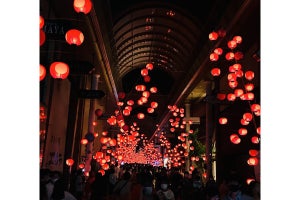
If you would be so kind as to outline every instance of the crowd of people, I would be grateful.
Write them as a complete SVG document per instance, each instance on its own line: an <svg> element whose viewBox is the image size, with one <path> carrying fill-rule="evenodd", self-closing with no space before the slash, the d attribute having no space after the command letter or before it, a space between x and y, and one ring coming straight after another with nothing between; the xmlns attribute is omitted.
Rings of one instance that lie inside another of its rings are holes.
<svg viewBox="0 0 300 200"><path fill-rule="evenodd" d="M40 176L40 199L43 200L197 200L256 200L260 199L260 183L256 181L252 181L246 188L241 182L238 175L234 173L230 174L221 184L217 185L216 181L212 178L204 182L200 173L195 169L191 174L186 171L182 171L178 168L167 169L163 167L155 167L150 165L134 164L126 164L119 166L112 165L104 174L93 171L92 170L87 178L80 169L72 173L68 184L59 171L51 171L47 169L41 169Z"/></svg>

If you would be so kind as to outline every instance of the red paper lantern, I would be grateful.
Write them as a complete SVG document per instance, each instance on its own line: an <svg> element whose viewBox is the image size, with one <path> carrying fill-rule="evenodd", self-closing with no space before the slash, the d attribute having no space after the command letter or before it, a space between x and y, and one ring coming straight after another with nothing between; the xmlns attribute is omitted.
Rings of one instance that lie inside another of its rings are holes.
<svg viewBox="0 0 300 200"><path fill-rule="evenodd" d="M145 68L141 70L141 75L143 76L147 76L148 74L148 69Z"/></svg>
<svg viewBox="0 0 300 200"><path fill-rule="evenodd" d="M244 56L243 53L238 51L239 52L234 53L234 56L235 60L239 60L243 59Z"/></svg>
<svg viewBox="0 0 300 200"><path fill-rule="evenodd" d="M255 112L260 110L260 105L258 104L252 104L251 107L251 111Z"/></svg>
<svg viewBox="0 0 300 200"><path fill-rule="evenodd" d="M68 44L72 45L73 44L77 45L78 46L82 44L84 40L84 36L82 32L76 29L72 29L66 32L68 33L65 34L65 38Z"/></svg>
<svg viewBox="0 0 300 200"><path fill-rule="evenodd" d="M151 87L150 90L151 93L157 93L157 88L155 87Z"/></svg>
<svg viewBox="0 0 300 200"><path fill-rule="evenodd" d="M213 61L217 61L219 58L218 54L214 53L211 53L210 56L210 60Z"/></svg>
<svg viewBox="0 0 300 200"><path fill-rule="evenodd" d="M240 128L238 131L238 133L242 136L247 135L248 132L246 128Z"/></svg>
<svg viewBox="0 0 300 200"><path fill-rule="evenodd" d="M151 77L149 76L144 76L144 82L150 82L151 81Z"/></svg>
<svg viewBox="0 0 300 200"><path fill-rule="evenodd" d="M218 68L213 68L211 71L212 76L219 76L221 72L222 71Z"/></svg>
<svg viewBox="0 0 300 200"><path fill-rule="evenodd" d="M238 82L236 81L229 81L228 83L229 87L233 89L237 87L238 86Z"/></svg>
<svg viewBox="0 0 300 200"><path fill-rule="evenodd" d="M242 69L242 65L238 63L234 64L231 66L233 67L235 71L241 70Z"/></svg>
<svg viewBox="0 0 300 200"><path fill-rule="evenodd" d="M138 91L145 91L146 87L145 85L136 85L135 89Z"/></svg>
<svg viewBox="0 0 300 200"><path fill-rule="evenodd" d="M235 88L234 93L236 96L237 97L239 97L244 94L244 91L241 89L236 89Z"/></svg>
<svg viewBox="0 0 300 200"><path fill-rule="evenodd" d="M218 93L217 96L218 99L221 100L225 100L226 96L226 94L222 93Z"/></svg>
<svg viewBox="0 0 300 200"><path fill-rule="evenodd" d="M254 84L250 83L246 84L245 85L245 89L248 91L252 91L254 88Z"/></svg>
<svg viewBox="0 0 300 200"><path fill-rule="evenodd" d="M261 132L261 128L259 127L258 126L256 130L257 134L259 134L260 136Z"/></svg>
<svg viewBox="0 0 300 200"><path fill-rule="evenodd" d="M257 165L258 163L258 159L255 157L250 157L247 161L248 165L253 166Z"/></svg>
<svg viewBox="0 0 300 200"><path fill-rule="evenodd" d="M235 94L231 93L227 94L227 100L230 101L234 101L236 98Z"/></svg>
<svg viewBox="0 0 300 200"><path fill-rule="evenodd" d="M250 149L249 151L249 155L253 157L257 156L259 152L258 151L254 149Z"/></svg>
<svg viewBox="0 0 300 200"><path fill-rule="evenodd" d="M242 141L241 140L237 134L231 134L230 137L230 141L234 144L238 144Z"/></svg>
<svg viewBox="0 0 300 200"><path fill-rule="evenodd" d="M146 97L147 99L150 95L150 92L148 91L143 91L142 96Z"/></svg>
<svg viewBox="0 0 300 200"><path fill-rule="evenodd" d="M40 45L41 47L44 43L46 39L46 37L45 33L41 28L40 30Z"/></svg>
<svg viewBox="0 0 300 200"><path fill-rule="evenodd" d="M234 53L232 52L228 52L225 56L226 60L230 60L234 59Z"/></svg>
<svg viewBox="0 0 300 200"><path fill-rule="evenodd" d="M118 94L118 98L121 100L125 98L125 92L119 92Z"/></svg>
<svg viewBox="0 0 300 200"><path fill-rule="evenodd" d="M39 21L39 25L40 29L42 29L44 25L44 18L41 16L40 15Z"/></svg>
<svg viewBox="0 0 300 200"><path fill-rule="evenodd" d="M70 158L66 160L66 164L69 166L72 166L74 164L74 160Z"/></svg>
<svg viewBox="0 0 300 200"><path fill-rule="evenodd" d="M86 166L82 163L80 163L78 166L79 169L82 169Z"/></svg>
<svg viewBox="0 0 300 200"><path fill-rule="evenodd" d="M50 66L50 73L53 78L58 79L66 79L68 77L69 73L69 67L66 63L62 62L53 62Z"/></svg>
<svg viewBox="0 0 300 200"><path fill-rule="evenodd" d="M221 125L227 124L228 121L227 118L223 117L221 118L219 118L219 124L223 124Z"/></svg>
<svg viewBox="0 0 300 200"><path fill-rule="evenodd" d="M218 39L218 33L216 32L211 32L209 35L209 40L213 40L211 41L216 40Z"/></svg>
<svg viewBox="0 0 300 200"><path fill-rule="evenodd" d="M98 117L102 116L103 113L101 109L96 109L95 111L95 115Z"/></svg>
<svg viewBox="0 0 300 200"><path fill-rule="evenodd" d="M236 48L237 44L234 40L232 40L227 43L228 48L232 49Z"/></svg>
<svg viewBox="0 0 300 200"><path fill-rule="evenodd" d="M123 111L123 115L128 116L130 115L130 110L128 109L124 109Z"/></svg>
<svg viewBox="0 0 300 200"><path fill-rule="evenodd" d="M45 78L46 74L46 68L42 65L40 63L40 81L41 81Z"/></svg>
<svg viewBox="0 0 300 200"><path fill-rule="evenodd" d="M233 37L233 41L234 41L238 44L240 44L242 41L242 37L240 36L235 36Z"/></svg>
<svg viewBox="0 0 300 200"><path fill-rule="evenodd" d="M258 144L260 141L258 137L256 136L254 136L251 138L251 142L255 144Z"/></svg>
<svg viewBox="0 0 300 200"><path fill-rule="evenodd" d="M138 113L137 116L138 119L144 119L145 117L146 116L142 113Z"/></svg>
<svg viewBox="0 0 300 200"><path fill-rule="evenodd" d="M151 107L153 108L157 108L158 107L158 103L156 102L151 102Z"/></svg>
<svg viewBox="0 0 300 200"><path fill-rule="evenodd" d="M83 145L86 145L88 142L88 140L84 138L85 139L82 139L80 143Z"/></svg>
<svg viewBox="0 0 300 200"><path fill-rule="evenodd" d="M223 53L223 49L221 48L216 48L214 51L214 53L218 54L216 55L221 55Z"/></svg>
<svg viewBox="0 0 300 200"><path fill-rule="evenodd" d="M245 78L250 81L254 78L254 72L252 71L248 71L246 72L245 73Z"/></svg>
<svg viewBox="0 0 300 200"><path fill-rule="evenodd" d="M73 7L74 5L74 10L79 13L80 12L85 13L83 14L88 14L91 10L92 6L92 2L89 0L74 0Z"/></svg>
<svg viewBox="0 0 300 200"><path fill-rule="evenodd" d="M251 113L244 113L243 115L243 119L244 119L249 122L250 121L251 121L253 117Z"/></svg>
<svg viewBox="0 0 300 200"><path fill-rule="evenodd" d="M147 65L146 63L146 67L148 70L152 70L153 68L153 64L152 63L148 63Z"/></svg>
<svg viewBox="0 0 300 200"><path fill-rule="evenodd" d="M128 100L127 103L127 105L131 106L134 105L134 101L132 100Z"/></svg>

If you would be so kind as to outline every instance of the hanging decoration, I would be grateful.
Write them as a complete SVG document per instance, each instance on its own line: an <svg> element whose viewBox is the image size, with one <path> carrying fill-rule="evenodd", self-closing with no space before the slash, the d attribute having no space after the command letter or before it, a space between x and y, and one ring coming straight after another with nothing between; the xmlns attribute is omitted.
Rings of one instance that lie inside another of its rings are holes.
<svg viewBox="0 0 300 200"><path fill-rule="evenodd" d="M74 44L78 46L79 46L83 43L84 39L84 36L82 32L76 29L70 29L72 30L68 30L65 35L65 40L66 38L67 43L71 45Z"/></svg>
<svg viewBox="0 0 300 200"><path fill-rule="evenodd" d="M50 66L50 74L53 78L58 79L66 79L68 77L69 73L69 67L66 63L62 62L53 62Z"/></svg>
<svg viewBox="0 0 300 200"><path fill-rule="evenodd" d="M92 5L92 4L91 0L74 0L73 6L75 11L78 13L81 13L79 12L86 14L87 14L91 11Z"/></svg>

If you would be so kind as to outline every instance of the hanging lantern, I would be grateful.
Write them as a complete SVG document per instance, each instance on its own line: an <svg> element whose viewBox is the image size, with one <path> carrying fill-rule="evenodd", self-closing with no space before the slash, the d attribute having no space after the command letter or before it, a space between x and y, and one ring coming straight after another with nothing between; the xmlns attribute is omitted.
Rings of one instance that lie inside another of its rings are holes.
<svg viewBox="0 0 300 200"><path fill-rule="evenodd" d="M223 117L221 118L219 118L219 124L223 124L221 125L227 124L228 121L227 118Z"/></svg>
<svg viewBox="0 0 300 200"><path fill-rule="evenodd" d="M101 109L96 109L95 111L95 115L98 117L102 116L103 113Z"/></svg>
<svg viewBox="0 0 300 200"><path fill-rule="evenodd" d="M151 107L153 108L157 108L158 107L158 103L156 102L151 102Z"/></svg>
<svg viewBox="0 0 300 200"><path fill-rule="evenodd" d="M79 169L82 169L86 166L82 163L80 163L78 166Z"/></svg>
<svg viewBox="0 0 300 200"><path fill-rule="evenodd" d="M213 68L211 71L212 76L219 76L221 72L222 71L218 68Z"/></svg>
<svg viewBox="0 0 300 200"><path fill-rule="evenodd" d="M53 78L58 79L66 79L68 77L69 73L69 67L66 63L62 62L53 62L50 66L50 73Z"/></svg>
<svg viewBox="0 0 300 200"><path fill-rule="evenodd" d="M155 87L151 87L150 90L151 93L157 93L157 88Z"/></svg>
<svg viewBox="0 0 300 200"><path fill-rule="evenodd" d="M232 65L233 69L236 71L241 70L242 69L242 65L238 63L236 63Z"/></svg>
<svg viewBox="0 0 300 200"><path fill-rule="evenodd" d="M138 119L144 119L145 115L142 113L138 113L137 116Z"/></svg>
<svg viewBox="0 0 300 200"><path fill-rule="evenodd" d="M84 138L85 139L82 139L80 143L84 145L86 145L88 142L88 140Z"/></svg>
<svg viewBox="0 0 300 200"><path fill-rule="evenodd" d="M243 59L244 56L242 52L238 51L239 52L235 52L234 55L235 60L238 60L236 61Z"/></svg>
<svg viewBox="0 0 300 200"><path fill-rule="evenodd" d="M143 91L142 96L146 97L147 99L150 95L150 92L148 91Z"/></svg>
<svg viewBox="0 0 300 200"><path fill-rule="evenodd" d="M128 116L130 115L130 110L128 109L124 109L123 111L123 115Z"/></svg>
<svg viewBox="0 0 300 200"><path fill-rule="evenodd" d="M136 85L135 88L137 91L145 91L146 87L145 85Z"/></svg>
<svg viewBox="0 0 300 200"><path fill-rule="evenodd" d="M250 157L247 161L248 165L253 166L257 165L258 163L258 159L255 157Z"/></svg>
<svg viewBox="0 0 300 200"><path fill-rule="evenodd" d="M41 28L40 31L40 46L41 46L45 43L46 37L45 33Z"/></svg>
<svg viewBox="0 0 300 200"><path fill-rule="evenodd" d="M256 136L254 136L251 138L251 142L255 144L258 144L260 141L258 137Z"/></svg>
<svg viewBox="0 0 300 200"><path fill-rule="evenodd" d="M118 94L118 98L121 100L125 98L125 92L119 92Z"/></svg>
<svg viewBox="0 0 300 200"><path fill-rule="evenodd" d="M74 164L74 160L70 158L66 160L66 164L69 166L72 166Z"/></svg>
<svg viewBox="0 0 300 200"><path fill-rule="evenodd" d="M237 87L238 86L238 82L236 81L229 81L228 83L229 87L233 89Z"/></svg>
<svg viewBox="0 0 300 200"><path fill-rule="evenodd" d="M127 103L127 105L131 106L134 105L134 101L132 100L128 100Z"/></svg>
<svg viewBox="0 0 300 200"><path fill-rule="evenodd" d="M256 130L257 134L259 134L260 136L261 132L261 128L259 127L258 126Z"/></svg>
<svg viewBox="0 0 300 200"><path fill-rule="evenodd" d="M232 52L228 52L225 56L226 60L230 60L234 59L234 53Z"/></svg>
<svg viewBox="0 0 300 200"><path fill-rule="evenodd" d="M236 81L237 77L235 73L229 73L227 76L228 81Z"/></svg>
<svg viewBox="0 0 300 200"><path fill-rule="evenodd" d="M211 32L209 35L209 40L213 40L211 41L216 40L218 39L218 33L216 32Z"/></svg>
<svg viewBox="0 0 300 200"><path fill-rule="evenodd" d="M239 97L245 92L241 89L236 89L235 88L234 93L236 96L237 97Z"/></svg>
<svg viewBox="0 0 300 200"><path fill-rule="evenodd" d="M152 70L153 68L153 64L152 63L148 63L147 65L146 63L146 67L148 70Z"/></svg>
<svg viewBox="0 0 300 200"><path fill-rule="evenodd" d="M231 93L227 94L227 100L230 101L234 101L236 98L235 94Z"/></svg>
<svg viewBox="0 0 300 200"><path fill-rule="evenodd" d="M245 134L246 136L248 132L246 128L240 128L238 131L239 135L244 136Z"/></svg>
<svg viewBox="0 0 300 200"><path fill-rule="evenodd" d="M222 93L218 93L217 96L218 99L221 100L225 100L226 96L226 94Z"/></svg>
<svg viewBox="0 0 300 200"><path fill-rule="evenodd" d="M258 104L252 104L251 107L251 111L254 112L261 110L260 109L260 105Z"/></svg>
<svg viewBox="0 0 300 200"><path fill-rule="evenodd" d="M240 122L242 125L248 125L249 123L250 122L244 119L241 119Z"/></svg>
<svg viewBox="0 0 300 200"><path fill-rule="evenodd" d="M222 48L216 48L214 51L214 53L218 54L216 55L221 55L223 52Z"/></svg>
<svg viewBox="0 0 300 200"><path fill-rule="evenodd" d="M253 157L257 156L259 152L258 151L254 149L250 149L249 151L249 155Z"/></svg>
<svg viewBox="0 0 300 200"><path fill-rule="evenodd" d="M44 19L41 15L39 18L39 25L40 29L42 29L44 25Z"/></svg>
<svg viewBox="0 0 300 200"><path fill-rule="evenodd" d="M243 71L241 70L237 70L239 71L235 71L236 76L240 78L243 77Z"/></svg>
<svg viewBox="0 0 300 200"><path fill-rule="evenodd" d="M250 83L249 83L245 85L245 89L248 91L252 91L254 88L254 84Z"/></svg>
<svg viewBox="0 0 300 200"><path fill-rule="evenodd" d="M117 121L115 116L111 116L111 117L107 119L108 124L113 125L115 125Z"/></svg>
<svg viewBox="0 0 300 200"><path fill-rule="evenodd" d="M41 81L45 78L46 74L46 70L44 66L40 64L40 81Z"/></svg>
<svg viewBox="0 0 300 200"><path fill-rule="evenodd" d="M109 141L110 146L116 146L117 142L116 139L115 140L114 138Z"/></svg>
<svg viewBox="0 0 300 200"><path fill-rule="evenodd" d="M250 121L251 121L253 117L251 113L244 113L243 115L243 119L244 119L249 122Z"/></svg>
<svg viewBox="0 0 300 200"><path fill-rule="evenodd" d="M151 77L149 76L144 76L144 82L150 82L151 81Z"/></svg>
<svg viewBox="0 0 300 200"><path fill-rule="evenodd" d="M236 41L232 40L227 43L228 48L232 49L236 48L237 44Z"/></svg>
<svg viewBox="0 0 300 200"><path fill-rule="evenodd" d="M237 134L231 134L230 137L230 141L234 144L238 144L242 141L241 140Z"/></svg>
<svg viewBox="0 0 300 200"><path fill-rule="evenodd" d="M250 183L256 180L252 178L248 178L246 181L247 185L248 185L252 184Z"/></svg>
<svg viewBox="0 0 300 200"><path fill-rule="evenodd" d="M143 76L147 76L148 74L148 69L144 68L141 70L141 75Z"/></svg>
<svg viewBox="0 0 300 200"><path fill-rule="evenodd" d="M245 73L245 78L250 81L254 78L254 72L252 71L248 71L246 72Z"/></svg>
<svg viewBox="0 0 300 200"><path fill-rule="evenodd" d="M79 13L81 12L85 14L88 14L91 10L92 6L92 2L89 0L74 0L73 6L75 11Z"/></svg>
<svg viewBox="0 0 300 200"><path fill-rule="evenodd" d="M68 33L65 34L65 38L68 44L72 45L73 44L77 45L78 46L82 44L84 40L84 36L82 32L76 29L72 29L66 32Z"/></svg>
<svg viewBox="0 0 300 200"><path fill-rule="evenodd" d="M217 61L219 58L218 54L214 53L211 53L210 56L210 60L213 61Z"/></svg>
<svg viewBox="0 0 300 200"><path fill-rule="evenodd" d="M242 41L242 37L240 36L235 36L233 37L233 41L234 41L238 44L240 44Z"/></svg>

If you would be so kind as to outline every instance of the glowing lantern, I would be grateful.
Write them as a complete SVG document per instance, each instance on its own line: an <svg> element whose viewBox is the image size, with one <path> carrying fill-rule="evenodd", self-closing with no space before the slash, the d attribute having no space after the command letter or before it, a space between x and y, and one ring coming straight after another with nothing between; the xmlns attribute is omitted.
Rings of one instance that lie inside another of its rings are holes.
<svg viewBox="0 0 300 200"><path fill-rule="evenodd" d="M241 70L242 67L241 64L237 63L235 64L232 65L232 66L235 71Z"/></svg>
<svg viewBox="0 0 300 200"><path fill-rule="evenodd" d="M134 105L134 101L132 100L128 100L127 103L127 105L131 106Z"/></svg>
<svg viewBox="0 0 300 200"><path fill-rule="evenodd" d="M69 166L72 166L74 164L74 160L70 158L66 160L66 164Z"/></svg>
<svg viewBox="0 0 300 200"><path fill-rule="evenodd" d="M230 60L234 59L234 53L232 52L228 52L225 56L226 60Z"/></svg>
<svg viewBox="0 0 300 200"><path fill-rule="evenodd" d="M231 93L227 94L227 100L230 101L234 101L236 98L235 94Z"/></svg>
<svg viewBox="0 0 300 200"><path fill-rule="evenodd" d="M151 87L150 90L151 93L157 93L157 88L155 87Z"/></svg>
<svg viewBox="0 0 300 200"><path fill-rule="evenodd" d="M111 139L109 142L110 146L116 146L117 142L116 139Z"/></svg>
<svg viewBox="0 0 300 200"><path fill-rule="evenodd" d="M236 89L235 88L234 93L236 96L237 97L239 97L245 92L241 89Z"/></svg>
<svg viewBox="0 0 300 200"><path fill-rule="evenodd" d="M229 81L228 83L229 87L233 89L237 87L238 86L238 82L236 81Z"/></svg>
<svg viewBox="0 0 300 200"><path fill-rule="evenodd" d="M103 177L105 174L105 170L104 169L100 169L99 171L98 169L98 173L100 173Z"/></svg>
<svg viewBox="0 0 300 200"><path fill-rule="evenodd" d="M108 170L109 169L109 165L106 163L105 164L104 163L102 167L104 170Z"/></svg>
<svg viewBox="0 0 300 200"><path fill-rule="evenodd" d="M170 127L170 131L173 132L175 131L175 128L172 127L171 129Z"/></svg>
<svg viewBox="0 0 300 200"><path fill-rule="evenodd" d="M40 29L42 29L44 25L44 18L41 16L40 15L39 21L39 25Z"/></svg>
<svg viewBox="0 0 300 200"><path fill-rule="evenodd" d="M220 100L224 100L226 98L226 94L222 93L218 93L217 96L218 99Z"/></svg>
<svg viewBox="0 0 300 200"><path fill-rule="evenodd" d="M41 47L44 43L46 39L46 37L45 33L41 28L40 30L40 45Z"/></svg>
<svg viewBox="0 0 300 200"><path fill-rule="evenodd" d="M128 116L130 115L130 110L128 109L124 109L123 111L123 115Z"/></svg>
<svg viewBox="0 0 300 200"><path fill-rule="evenodd" d="M211 53L210 56L210 60L213 61L217 61L219 58L218 54L214 53Z"/></svg>
<svg viewBox="0 0 300 200"><path fill-rule="evenodd" d="M238 131L239 134L243 136L246 135L247 135L248 132L246 128L240 128Z"/></svg>
<svg viewBox="0 0 300 200"><path fill-rule="evenodd" d="M241 140L237 134L231 134L230 137L230 141L234 144L238 144L242 141Z"/></svg>
<svg viewBox="0 0 300 200"><path fill-rule="evenodd" d="M222 48L216 48L214 51L214 53L218 54L216 55L221 55L223 52Z"/></svg>
<svg viewBox="0 0 300 200"><path fill-rule="evenodd" d="M240 44L242 41L242 37L240 36L235 36L233 37L233 41L234 41L238 44Z"/></svg>
<svg viewBox="0 0 300 200"><path fill-rule="evenodd" d="M245 78L250 81L251 80L254 78L254 72L252 71L249 71L245 72Z"/></svg>
<svg viewBox="0 0 300 200"><path fill-rule="evenodd" d="M207 177L207 173L205 172L201 175L206 179Z"/></svg>
<svg viewBox="0 0 300 200"><path fill-rule="evenodd" d="M117 121L115 116L111 116L111 117L107 119L107 122L111 125L115 125Z"/></svg>
<svg viewBox="0 0 300 200"><path fill-rule="evenodd" d="M95 115L98 117L102 116L103 113L101 109L96 109L95 111Z"/></svg>
<svg viewBox="0 0 300 200"><path fill-rule="evenodd" d="M259 143L259 138L257 136L253 136L251 139L252 143L257 144Z"/></svg>
<svg viewBox="0 0 300 200"><path fill-rule="evenodd" d="M148 91L143 91L142 96L148 98L150 96L150 92Z"/></svg>
<svg viewBox="0 0 300 200"><path fill-rule="evenodd" d="M82 163L80 163L78 166L78 168L82 169L86 166Z"/></svg>
<svg viewBox="0 0 300 200"><path fill-rule="evenodd" d="M250 83L249 83L245 85L245 89L248 91L252 91L254 88L254 84Z"/></svg>
<svg viewBox="0 0 300 200"><path fill-rule="evenodd" d="M248 165L253 166L257 165L258 163L258 159L255 157L250 157L247 161Z"/></svg>
<svg viewBox="0 0 300 200"><path fill-rule="evenodd" d="M147 76L148 74L148 69L145 69L145 68L141 70L141 75L143 76Z"/></svg>
<svg viewBox="0 0 300 200"><path fill-rule="evenodd" d="M150 82L151 79L150 76L144 76L144 82Z"/></svg>
<svg viewBox="0 0 300 200"><path fill-rule="evenodd" d="M239 60L243 59L244 56L242 52L239 51L235 53L234 52L234 56L235 60Z"/></svg>
<svg viewBox="0 0 300 200"><path fill-rule="evenodd" d="M250 149L249 151L249 155L253 157L257 156L259 152L258 151L254 149Z"/></svg>
<svg viewBox="0 0 300 200"><path fill-rule="evenodd" d="M221 118L219 118L219 123L223 125L228 123L226 122L228 121L227 118L223 117Z"/></svg>
<svg viewBox="0 0 300 200"><path fill-rule="evenodd" d="M122 155L118 155L117 158L120 162L123 158L123 156Z"/></svg>
<svg viewBox="0 0 300 200"><path fill-rule="evenodd" d="M145 85L136 85L135 89L138 91L145 91L146 87Z"/></svg>
<svg viewBox="0 0 300 200"><path fill-rule="evenodd" d="M46 75L46 70L44 66L40 64L40 81L44 79Z"/></svg>
<svg viewBox="0 0 300 200"><path fill-rule="evenodd" d="M151 102L151 107L153 108L157 108L158 107L158 103L156 102Z"/></svg>
<svg viewBox="0 0 300 200"><path fill-rule="evenodd" d="M218 39L218 33L216 32L211 32L209 35L209 40L213 40L211 41L216 40Z"/></svg>
<svg viewBox="0 0 300 200"><path fill-rule="evenodd" d="M249 123L250 122L244 119L241 119L240 122L242 125L248 125Z"/></svg>
<svg viewBox="0 0 300 200"><path fill-rule="evenodd" d="M60 79L66 79L68 77L69 73L69 67L66 63L60 62L53 62L50 66L50 73L53 78Z"/></svg>
<svg viewBox="0 0 300 200"><path fill-rule="evenodd" d="M235 71L236 76L240 78L243 77L244 74L242 70L237 70L239 71Z"/></svg>
<svg viewBox="0 0 300 200"><path fill-rule="evenodd" d="M86 145L88 142L88 140L84 138L85 139L82 139L80 143L84 145Z"/></svg>
<svg viewBox="0 0 300 200"><path fill-rule="evenodd" d="M232 40L227 43L228 48L232 49L236 48L237 44L236 41Z"/></svg>
<svg viewBox="0 0 300 200"><path fill-rule="evenodd" d="M104 144L108 142L108 138L106 137L101 137L100 139L100 143Z"/></svg>
<svg viewBox="0 0 300 200"><path fill-rule="evenodd" d="M118 95L119 100L120 99L124 99L125 97L125 93L123 92L119 92Z"/></svg>
<svg viewBox="0 0 300 200"><path fill-rule="evenodd" d="M243 115L243 119L244 119L249 122L250 121L251 121L253 117L251 113L244 113Z"/></svg>
<svg viewBox="0 0 300 200"><path fill-rule="evenodd" d="M84 40L84 36L82 32L76 29L72 29L66 32L68 33L65 34L65 38L68 44L72 45L73 44L77 45L78 46L82 44Z"/></svg>
<svg viewBox="0 0 300 200"><path fill-rule="evenodd" d="M248 178L246 181L246 182L249 186L251 182L255 181L256 180L252 178Z"/></svg>
<svg viewBox="0 0 300 200"><path fill-rule="evenodd" d="M91 10L92 6L92 2L89 0L74 0L73 6L75 11L79 13L80 12L85 13L83 14L88 14Z"/></svg>
<svg viewBox="0 0 300 200"><path fill-rule="evenodd" d="M144 119L145 115L142 113L138 113L137 116L138 119Z"/></svg>
<svg viewBox="0 0 300 200"><path fill-rule="evenodd" d="M98 152L100 151L96 152L95 157L97 158L95 159L99 159L103 158L104 153L102 152Z"/></svg>
<svg viewBox="0 0 300 200"><path fill-rule="evenodd" d="M261 132L261 128L259 127L258 126L256 130L257 134L259 134L260 136Z"/></svg>
<svg viewBox="0 0 300 200"><path fill-rule="evenodd" d="M211 71L212 76L219 76L221 72L222 71L218 68L213 68Z"/></svg>
<svg viewBox="0 0 300 200"><path fill-rule="evenodd" d="M230 73L227 75L227 79L230 81L234 81L238 78L237 77L235 73Z"/></svg>
<svg viewBox="0 0 300 200"><path fill-rule="evenodd" d="M255 112L260 110L260 105L258 104L252 104L251 107L251 111Z"/></svg>
<svg viewBox="0 0 300 200"><path fill-rule="evenodd" d="M152 63L148 63L147 65L146 63L146 67L148 70L152 70L153 68L153 64Z"/></svg>

